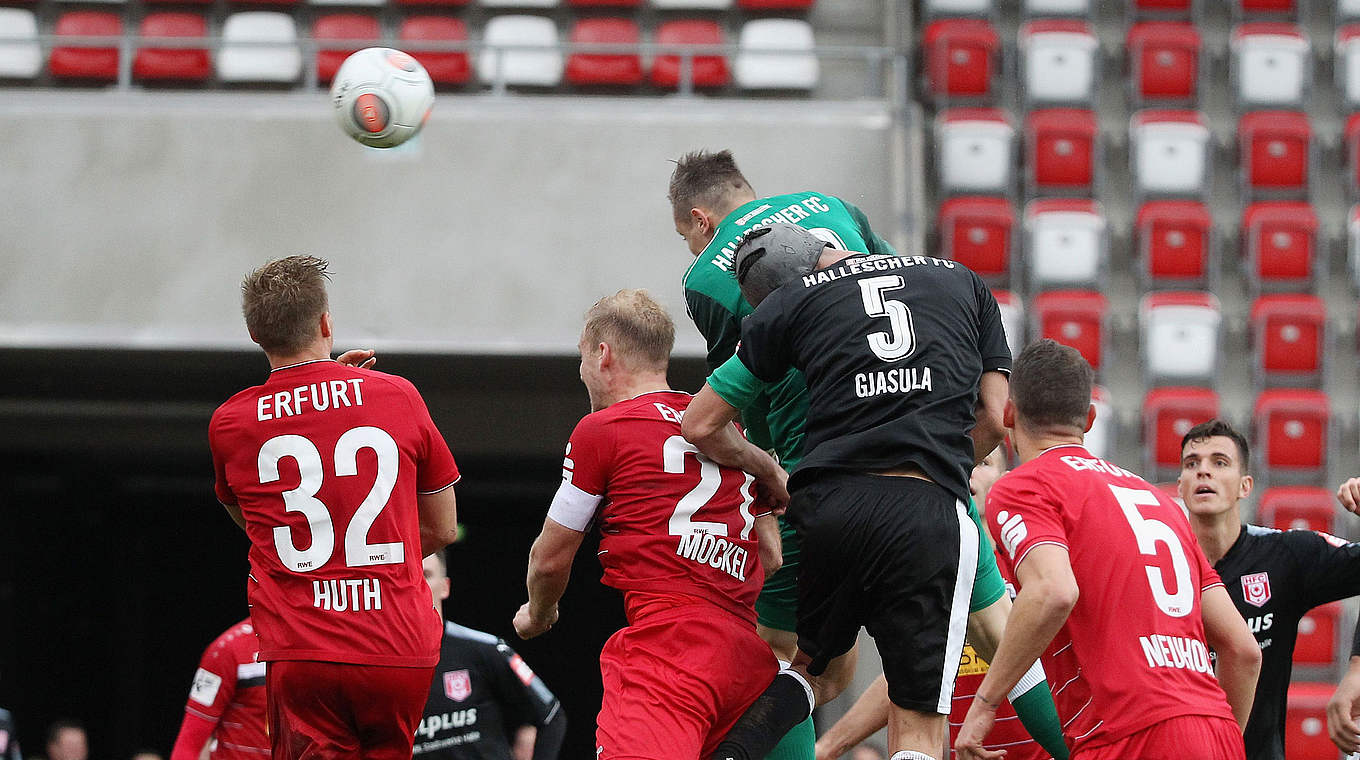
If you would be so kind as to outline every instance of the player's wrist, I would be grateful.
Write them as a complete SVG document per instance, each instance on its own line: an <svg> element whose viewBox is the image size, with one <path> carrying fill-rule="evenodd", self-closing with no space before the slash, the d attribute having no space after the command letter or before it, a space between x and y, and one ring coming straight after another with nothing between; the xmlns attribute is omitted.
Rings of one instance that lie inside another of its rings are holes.
<svg viewBox="0 0 1360 760"><path fill-rule="evenodd" d="M990 699L986 697L980 691L975 694L975 701L982 704L987 709L994 711L999 707L1001 699L1000 697Z"/></svg>

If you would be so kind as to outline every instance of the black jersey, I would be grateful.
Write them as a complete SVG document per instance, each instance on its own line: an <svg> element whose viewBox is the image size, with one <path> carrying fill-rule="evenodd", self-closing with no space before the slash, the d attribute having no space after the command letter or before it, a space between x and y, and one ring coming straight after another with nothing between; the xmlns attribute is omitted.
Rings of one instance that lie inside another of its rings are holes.
<svg viewBox="0 0 1360 760"><path fill-rule="evenodd" d="M810 396L804 457L792 476L791 488L819 469L874 471L915 466L961 501L969 500L968 476L973 463L973 444L967 433L972 428L980 378L985 371L1009 371L1011 360L997 302L978 276L959 263L935 258L852 255L835 265L790 282L772 292L744 322L738 355L743 364L761 381L777 382L792 365L805 373Z"/></svg>
<svg viewBox="0 0 1360 760"><path fill-rule="evenodd" d="M1287 694L1299 622L1311 608L1360 593L1360 543L1349 543L1328 534L1307 530L1284 531L1244 524L1236 541L1214 566L1238 610L1246 620L1262 651L1262 666L1244 739L1249 760L1282 760L1284 756L1284 732Z"/></svg>
<svg viewBox="0 0 1360 760"><path fill-rule="evenodd" d="M0 760L23 760L21 754L12 716L6 709L0 709Z"/></svg>
<svg viewBox="0 0 1360 760"><path fill-rule="evenodd" d="M438 663L422 719L416 733L413 751L415 757L448 760L511 760L511 744L516 730L525 724L539 727L534 759L556 758L566 728L558 700L516 653L497 637L446 621Z"/></svg>

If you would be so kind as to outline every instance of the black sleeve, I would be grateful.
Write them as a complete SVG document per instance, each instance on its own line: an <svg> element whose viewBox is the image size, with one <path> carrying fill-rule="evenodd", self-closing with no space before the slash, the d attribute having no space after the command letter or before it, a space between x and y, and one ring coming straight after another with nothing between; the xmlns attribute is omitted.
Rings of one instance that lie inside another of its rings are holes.
<svg viewBox="0 0 1360 760"><path fill-rule="evenodd" d="M532 760L557 760L566 734L567 722L563 710L557 709L546 723L538 727L533 753Z"/></svg>
<svg viewBox="0 0 1360 760"><path fill-rule="evenodd" d="M1319 605L1360 594L1360 543L1347 542L1330 535L1308 530L1290 530L1285 533L1287 546L1293 556L1298 575L1297 586L1300 590L1301 612Z"/></svg>
<svg viewBox="0 0 1360 760"><path fill-rule="evenodd" d="M983 372L1002 370L1009 375L1012 359L999 307L992 292L978 276L970 271L979 307L979 352L983 362Z"/></svg>
<svg viewBox="0 0 1360 760"><path fill-rule="evenodd" d="M495 646L496 652L489 655L491 680L495 687L507 725L535 725L541 729L562 713L558 699L515 651L501 641Z"/></svg>
<svg viewBox="0 0 1360 760"><path fill-rule="evenodd" d="M696 327L705 338L707 349L706 360L707 368L710 373L730 358L735 352L741 334L740 319L712 298L700 292L686 288L685 293L687 311Z"/></svg>
<svg viewBox="0 0 1360 760"><path fill-rule="evenodd" d="M766 298L757 309L742 322L741 341L737 349L737 357L757 378L768 383L775 383L784 376L792 365L792 356L783 300L779 298L780 291L776 291Z"/></svg>

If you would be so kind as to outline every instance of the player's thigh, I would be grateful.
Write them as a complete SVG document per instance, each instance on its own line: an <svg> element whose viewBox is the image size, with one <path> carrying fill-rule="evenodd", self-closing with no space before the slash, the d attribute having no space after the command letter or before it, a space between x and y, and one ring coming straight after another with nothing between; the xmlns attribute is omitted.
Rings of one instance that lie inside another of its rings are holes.
<svg viewBox="0 0 1360 760"><path fill-rule="evenodd" d="M342 681L330 663L299 661L268 662L266 673L266 688L268 723L272 757L279 760L360 760L359 740L349 722L349 711Z"/></svg>
<svg viewBox="0 0 1360 760"><path fill-rule="evenodd" d="M413 739L423 713L434 671L433 667L410 668L345 665L346 683L354 724L357 729L361 753L365 760L409 760L412 754Z"/></svg>
<svg viewBox="0 0 1360 760"><path fill-rule="evenodd" d="M1096 746L1073 754L1072 760L1127 760L1132 757L1141 760L1185 760L1188 747L1194 747L1194 757L1198 760L1245 760L1245 751L1241 734L1235 722L1221 717L1189 715L1161 721L1112 743Z"/></svg>

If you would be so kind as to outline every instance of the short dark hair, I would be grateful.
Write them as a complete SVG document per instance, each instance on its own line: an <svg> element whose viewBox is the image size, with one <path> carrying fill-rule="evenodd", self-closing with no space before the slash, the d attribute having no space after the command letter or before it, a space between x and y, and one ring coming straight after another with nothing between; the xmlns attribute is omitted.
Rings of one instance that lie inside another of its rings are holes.
<svg viewBox="0 0 1360 760"><path fill-rule="evenodd" d="M329 309L325 283L329 279L328 264L324 259L308 256L290 256L263 265L248 275L241 284L243 315L252 338L268 353L287 356L301 351L317 336L317 320Z"/></svg>
<svg viewBox="0 0 1360 760"><path fill-rule="evenodd" d="M686 153L677 161L668 185L668 199L672 206L674 218L678 220L686 216L690 208L697 207L716 209L726 205L731 195L737 192L754 194L751 186L739 169L730 151L724 150L715 153L703 150Z"/></svg>
<svg viewBox="0 0 1360 760"><path fill-rule="evenodd" d="M1182 453L1191 442L1203 440L1212 437L1226 437L1233 441L1239 453L1239 469L1243 472L1247 472L1250 454L1248 442L1244 435L1227 422L1219 418L1215 418L1195 425L1182 437L1181 448Z"/></svg>
<svg viewBox="0 0 1360 760"><path fill-rule="evenodd" d="M1049 339L1042 339L1028 345L1014 362L1009 389L1017 414L1028 427L1065 426L1085 430L1092 396L1093 370L1078 350Z"/></svg>

